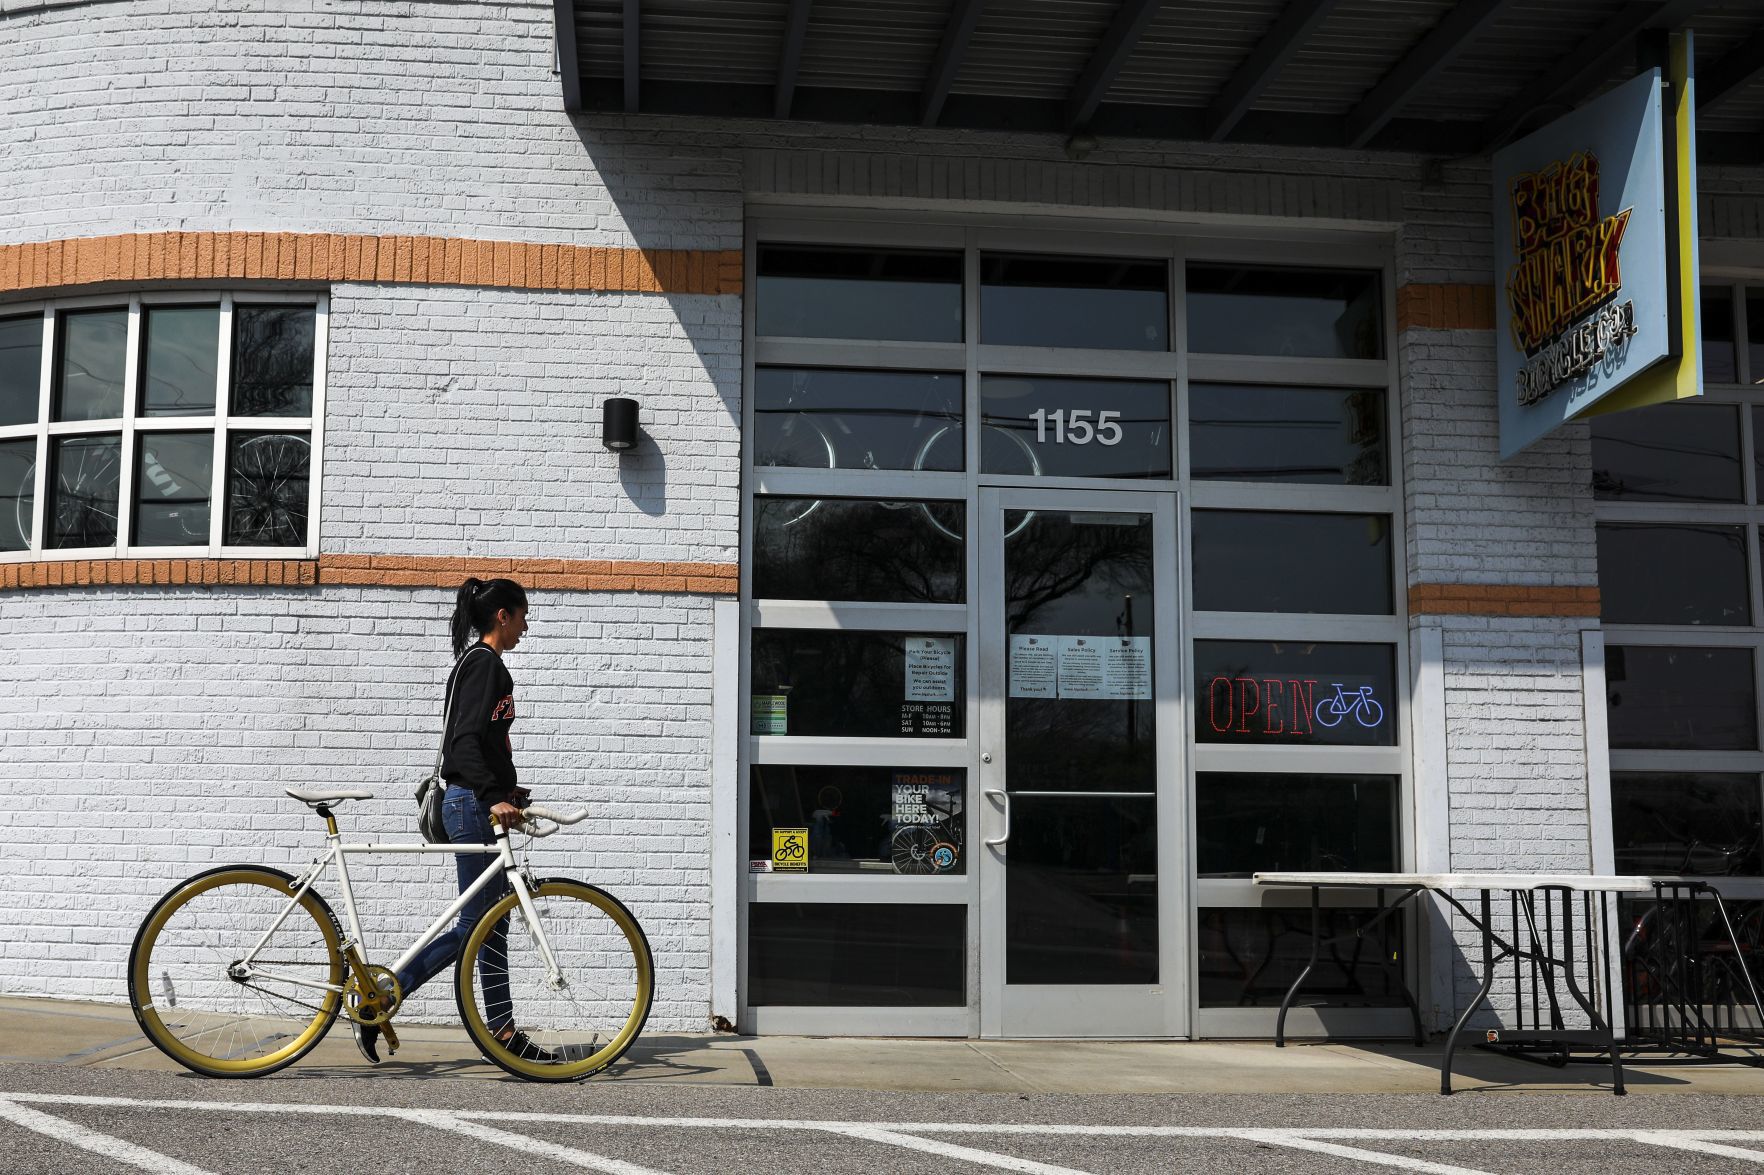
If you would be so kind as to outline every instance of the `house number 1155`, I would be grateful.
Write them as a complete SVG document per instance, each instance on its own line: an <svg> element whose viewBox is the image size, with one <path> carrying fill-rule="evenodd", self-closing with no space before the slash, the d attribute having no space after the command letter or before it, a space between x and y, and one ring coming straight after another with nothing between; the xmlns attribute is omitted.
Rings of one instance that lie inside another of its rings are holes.
<svg viewBox="0 0 1764 1175"><path fill-rule="evenodd" d="M1119 421L1120 411L1095 411L1095 424L1091 422L1092 410L1085 409L1061 410L1038 410L1030 414L1037 427L1037 443L1046 443L1051 438L1055 444L1070 443L1084 445L1094 441L1106 446L1116 445L1123 439L1123 433Z"/></svg>

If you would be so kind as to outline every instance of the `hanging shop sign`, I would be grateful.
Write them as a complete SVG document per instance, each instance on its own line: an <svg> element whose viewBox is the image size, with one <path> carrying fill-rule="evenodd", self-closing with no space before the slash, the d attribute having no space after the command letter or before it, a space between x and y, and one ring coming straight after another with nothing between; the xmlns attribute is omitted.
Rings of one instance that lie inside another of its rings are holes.
<svg viewBox="0 0 1764 1175"><path fill-rule="evenodd" d="M1513 456L1570 419L1589 413L1624 389L1634 388L1622 406L1656 403L1700 392L1695 351L1695 208L1688 84L1664 89L1661 72L1653 69L1494 155L1498 398L1502 458ZM1663 100L1677 121L1669 127L1663 120ZM1686 366L1692 390L1684 391Z"/></svg>

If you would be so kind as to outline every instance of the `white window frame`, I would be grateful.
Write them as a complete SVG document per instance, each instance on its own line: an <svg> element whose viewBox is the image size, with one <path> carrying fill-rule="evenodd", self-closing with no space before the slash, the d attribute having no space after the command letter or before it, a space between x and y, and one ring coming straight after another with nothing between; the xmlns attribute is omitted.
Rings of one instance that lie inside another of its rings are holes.
<svg viewBox="0 0 1764 1175"><path fill-rule="evenodd" d="M43 324L38 410L35 423L0 427L0 443L30 438L36 441L33 516L29 550L0 552L0 563L66 562L79 560L220 558L302 560L317 558L320 546L320 513L328 340L329 294L312 292L193 289L85 296L0 305L0 318L40 316ZM224 544L228 436L235 432L306 433L310 447L306 542L300 546L245 546ZM232 324L235 306L306 305L315 308L312 414L305 416L236 416L231 413ZM210 432L214 447L210 489L209 541L179 546L133 544L137 438L156 432ZM144 313L156 307L209 307L219 309L215 413L202 416L147 416L140 413ZM119 437L118 535L114 545L80 548L45 548L48 478L53 440L68 436ZM60 317L67 312L103 309L125 310L128 321L123 387L124 415L103 420L51 421Z"/></svg>

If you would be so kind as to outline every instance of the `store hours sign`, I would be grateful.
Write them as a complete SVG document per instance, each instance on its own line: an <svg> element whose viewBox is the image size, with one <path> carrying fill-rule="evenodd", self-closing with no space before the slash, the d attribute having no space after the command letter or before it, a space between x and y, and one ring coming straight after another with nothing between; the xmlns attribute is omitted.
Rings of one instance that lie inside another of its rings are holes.
<svg viewBox="0 0 1764 1175"><path fill-rule="evenodd" d="M1501 456L1514 455L1668 357L1672 350L1668 223L1660 73L1652 70L1494 154L1497 355Z"/></svg>

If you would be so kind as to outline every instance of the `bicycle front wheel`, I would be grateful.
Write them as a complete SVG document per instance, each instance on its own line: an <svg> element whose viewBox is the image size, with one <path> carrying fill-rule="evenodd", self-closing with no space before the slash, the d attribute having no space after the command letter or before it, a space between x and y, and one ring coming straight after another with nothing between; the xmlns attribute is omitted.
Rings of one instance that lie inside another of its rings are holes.
<svg viewBox="0 0 1764 1175"><path fill-rule="evenodd" d="M140 927L131 952L128 975L129 999L140 1027L154 1046L195 1073L222 1078L262 1076L292 1064L320 1042L338 1015L345 969L339 927L327 903L310 890L294 902L295 879L278 869L232 865L196 875L172 890L155 905Z"/></svg>
<svg viewBox="0 0 1764 1175"><path fill-rule="evenodd" d="M530 896L538 927L530 926L514 892L507 893L481 918L463 946L456 970L456 992L462 1021L485 1058L515 1076L538 1081L573 1081L600 1071L621 1057L640 1033L650 1009L654 985L653 957L641 926L621 902L599 889L574 880L542 880ZM506 1041L511 1027L518 1033Z"/></svg>

